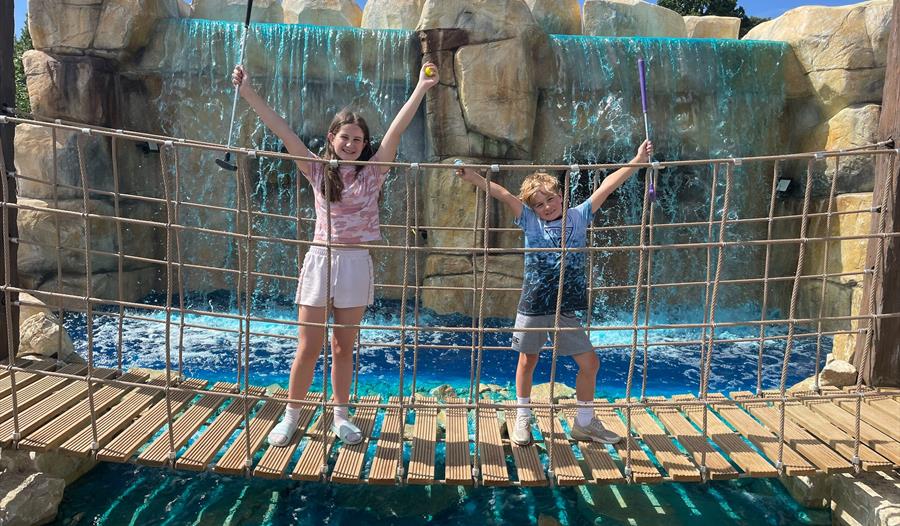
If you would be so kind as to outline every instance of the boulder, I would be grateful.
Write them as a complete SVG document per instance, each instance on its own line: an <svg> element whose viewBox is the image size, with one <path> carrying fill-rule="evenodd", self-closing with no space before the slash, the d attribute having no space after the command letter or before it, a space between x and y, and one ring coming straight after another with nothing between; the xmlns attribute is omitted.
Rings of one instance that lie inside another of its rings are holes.
<svg viewBox="0 0 900 526"><path fill-rule="evenodd" d="M29 526L48 523L55 518L65 487L65 483L62 479L50 477L43 473L19 474L4 473L0 478L0 524L7 526Z"/></svg>
<svg viewBox="0 0 900 526"><path fill-rule="evenodd" d="M862 104L844 108L822 126L827 129L827 136L824 147L825 150L834 150L849 149L878 142L878 127L881 111L880 104ZM831 177L838 176L836 193L871 192L874 187L874 161L872 156L862 155L837 158L827 158L825 164L825 183L830 184ZM819 188L820 192L825 188Z"/></svg>
<svg viewBox="0 0 900 526"><path fill-rule="evenodd" d="M62 200L79 198L83 197L79 149L79 141L82 152L81 156L85 162L85 174L90 188L108 191L113 189L112 166L109 139L99 136L90 136L66 130L56 130L54 143L53 128L27 124L21 124L16 127L14 146L16 155L15 162L17 172L25 178L19 180L17 194L21 198L25 198L51 200L55 197ZM54 174L54 159L56 164L56 170Z"/></svg>
<svg viewBox="0 0 900 526"><path fill-rule="evenodd" d="M54 479L60 479L66 484L71 484L96 466L97 462L86 457L76 457L56 452L38 452L10 449L2 449L0 453L0 467L8 471L2 476L10 474L28 475L38 472Z"/></svg>
<svg viewBox="0 0 900 526"><path fill-rule="evenodd" d="M639 0L585 0L583 7L583 34L594 36L636 36L685 38L687 34L685 22L682 16L675 12L665 8Z"/></svg>
<svg viewBox="0 0 900 526"><path fill-rule="evenodd" d="M115 106L115 65L110 61L98 57L54 55L35 50L29 50L23 54L22 60L31 107L34 114L47 118L56 118L105 126L111 124Z"/></svg>
<svg viewBox="0 0 900 526"><path fill-rule="evenodd" d="M64 308L71 310L85 309L84 303L81 299L55 297L42 292L69 294L81 298L86 294L86 282L84 274L65 274L60 285L55 275L40 284L34 295L49 304L61 301ZM157 290L163 290L164 285L161 281L160 269L153 267L124 272L122 278L122 301L135 302L142 299L150 293ZM111 300L119 300L117 272L97 273L91 276L92 297Z"/></svg>
<svg viewBox="0 0 900 526"><path fill-rule="evenodd" d="M57 0L28 0L28 23L34 49L69 54L82 54L90 48L95 36L103 6L104 0L79 0L68 2L61 2Z"/></svg>
<svg viewBox="0 0 900 526"><path fill-rule="evenodd" d="M247 0L192 0L193 18L239 22L244 23L246 16ZM275 0L255 0L252 7L251 22L280 23L284 21L284 12L281 5Z"/></svg>
<svg viewBox="0 0 900 526"><path fill-rule="evenodd" d="M74 344L64 328L60 326L58 317L45 313L38 313L27 318L20 323L20 344L18 352L22 354L34 354L47 357L56 357L62 361L68 362L81 361L80 357L74 355L78 360L71 360L74 353Z"/></svg>
<svg viewBox="0 0 900 526"><path fill-rule="evenodd" d="M736 39L739 37L741 19L736 17L708 16L683 16L688 38Z"/></svg>
<svg viewBox="0 0 900 526"><path fill-rule="evenodd" d="M41 313L51 314L51 309L42 301L27 293L21 292L18 294L20 305L20 328L21 326L21 322L36 314Z"/></svg>
<svg viewBox="0 0 900 526"><path fill-rule="evenodd" d="M481 306L480 295L476 298L477 302L472 308L472 291L462 289L471 289L473 285L473 277L471 272L463 274L427 276L422 283L427 287L457 287L462 290L455 290L425 289L422 293L422 306L431 309L440 314L459 313L477 317ZM511 317L515 311L520 295L521 280L500 274L487 272L487 286L510 289L503 291L490 291L485 295L482 313L483 317ZM478 272L474 286L480 289L483 272Z"/></svg>
<svg viewBox="0 0 900 526"><path fill-rule="evenodd" d="M855 193L836 196L832 211L833 215L829 220L827 215L811 218L809 222L809 237L830 237L866 235L870 233L872 215L870 211L872 206L872 193ZM826 267L824 262L825 252L825 242L811 242L807 247L807 257L805 261L804 274L821 274L824 268L828 273L843 273L864 270L868 241L864 239L828 241L828 261ZM825 214L828 209L828 198L812 202L810 213ZM855 277L855 281L862 281L862 275Z"/></svg>
<svg viewBox="0 0 900 526"><path fill-rule="evenodd" d="M547 34L561 34L576 35L581 34L581 6L579 0L526 0L536 22Z"/></svg>
<svg viewBox="0 0 900 526"><path fill-rule="evenodd" d="M818 474L810 476L791 476L783 475L779 476L779 480L784 486L796 502L805 507L819 509L826 509L830 506L832 480L835 476L828 474Z"/></svg>
<svg viewBox="0 0 900 526"><path fill-rule="evenodd" d="M179 0L106 0L103 5L93 45L95 52L121 59L134 55L147 45L157 21L162 18L176 18L182 16L184 3Z"/></svg>
<svg viewBox="0 0 900 526"><path fill-rule="evenodd" d="M17 221L21 241L18 253L19 271L25 275L40 276L57 275L59 260L63 273L85 273L85 269L86 228L84 220L77 216L56 214L53 209L82 212L85 203L81 200L61 200L56 207L44 200L30 199L20 199L19 204L31 208L19 210ZM101 272L117 269L119 262L116 254L121 250L123 254L154 258L159 252L156 239L156 228L144 225L123 223L121 227L122 244L119 246L117 227L113 219L91 218L90 223L90 250L107 253L91 255L91 272ZM96 215L115 217L115 207L105 201L93 200L89 202L89 212ZM149 205L130 205L119 209L124 217L135 217L147 218ZM147 264L126 260L123 266L130 270ZM56 250L57 228L59 233L60 251Z"/></svg>
<svg viewBox="0 0 900 526"><path fill-rule="evenodd" d="M451 385L447 384L443 384L434 388L429 391L430 396L435 397L438 401L443 402L451 398L457 398L458 396L455 390Z"/></svg>
<svg viewBox="0 0 900 526"><path fill-rule="evenodd" d="M462 46L455 55L455 66L459 88L459 99L467 128L489 138L508 143L525 156L531 151L538 92L527 43L524 39L511 39L502 41Z"/></svg>
<svg viewBox="0 0 900 526"><path fill-rule="evenodd" d="M744 38L750 40L771 40L788 42L793 49L826 116L831 117L849 105L880 101L883 89L886 59L886 44L890 27L892 0L873 0L853 5L834 7L806 6L793 9L773 20L760 24L747 33Z"/></svg>
<svg viewBox="0 0 900 526"><path fill-rule="evenodd" d="M362 11L355 0L284 0L282 6L284 13L284 22L291 24L305 24L325 26L341 26L359 27L362 19Z"/></svg>
<svg viewBox="0 0 900 526"><path fill-rule="evenodd" d="M417 31L444 28L458 28L465 31L470 44L500 41L535 32L543 33L535 21L531 11L524 0L425 0Z"/></svg>
<svg viewBox="0 0 900 526"><path fill-rule="evenodd" d="M857 370L852 364L843 360L835 359L830 362L824 367L820 373L820 386L826 386L843 387L856 384L857 380Z"/></svg>
<svg viewBox="0 0 900 526"><path fill-rule="evenodd" d="M550 400L550 383L543 383L532 386L531 397L532 401L546 400ZM554 392L554 400L558 401L565 398L573 398L575 395L575 390L565 384L560 382L556 382Z"/></svg>
<svg viewBox="0 0 900 526"><path fill-rule="evenodd" d="M363 10L360 27L372 29L393 29L414 30L418 24L424 2L424 0L368 0Z"/></svg>

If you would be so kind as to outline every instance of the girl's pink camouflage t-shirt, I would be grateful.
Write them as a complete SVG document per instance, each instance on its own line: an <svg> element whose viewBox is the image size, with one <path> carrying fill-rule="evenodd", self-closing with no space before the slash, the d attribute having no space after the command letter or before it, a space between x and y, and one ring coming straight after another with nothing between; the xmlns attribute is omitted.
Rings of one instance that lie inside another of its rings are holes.
<svg viewBox="0 0 900 526"><path fill-rule="evenodd" d="M379 174L378 167L369 165L356 172L356 166L340 165L339 171L344 187L340 201L330 202L331 220L331 241L335 243L363 243L381 240L378 197L387 174ZM322 179L325 173L326 165L322 163L310 162L310 174L303 173L314 189L316 216L314 241L324 242L328 241L327 230L327 203L321 188Z"/></svg>

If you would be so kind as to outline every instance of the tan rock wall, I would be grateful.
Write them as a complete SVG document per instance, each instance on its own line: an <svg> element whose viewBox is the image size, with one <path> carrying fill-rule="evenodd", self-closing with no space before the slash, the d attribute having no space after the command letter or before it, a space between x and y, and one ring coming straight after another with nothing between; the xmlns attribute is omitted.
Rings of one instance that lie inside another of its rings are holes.
<svg viewBox="0 0 900 526"><path fill-rule="evenodd" d="M290 23L320 25L325 26L340 26L359 27L362 19L362 11L354 0L284 0L282 6L284 13L284 23Z"/></svg>
<svg viewBox="0 0 900 526"><path fill-rule="evenodd" d="M368 0L363 10L360 27L375 29L398 29L413 30L418 25L423 6L425 0Z"/></svg>
<svg viewBox="0 0 900 526"><path fill-rule="evenodd" d="M741 19L734 17L710 16L684 16L687 38L737 39L739 35Z"/></svg>
<svg viewBox="0 0 900 526"><path fill-rule="evenodd" d="M526 0L538 25L548 34L562 34L577 35L582 33L582 27L581 6L579 0Z"/></svg>
<svg viewBox="0 0 900 526"><path fill-rule="evenodd" d="M583 8L583 34L594 36L635 36L683 38L687 36L686 26L683 17L675 12L641 0L585 0Z"/></svg>

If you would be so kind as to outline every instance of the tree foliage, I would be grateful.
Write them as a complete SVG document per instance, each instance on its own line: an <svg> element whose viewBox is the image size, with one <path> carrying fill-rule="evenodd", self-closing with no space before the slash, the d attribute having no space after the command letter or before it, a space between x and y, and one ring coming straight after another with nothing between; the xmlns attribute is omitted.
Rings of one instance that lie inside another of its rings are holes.
<svg viewBox="0 0 900 526"><path fill-rule="evenodd" d="M741 22L739 36L743 37L748 31L757 25L770 19L760 17L748 16L743 7L737 5L737 0L658 0L657 5L674 11L684 16L720 16L741 18Z"/></svg>
<svg viewBox="0 0 900 526"><path fill-rule="evenodd" d="M25 78L22 56L26 51L33 49L33 45L26 18L26 22L20 34L16 39L14 43L14 66L16 93L16 108L20 111L30 113L31 111Z"/></svg>

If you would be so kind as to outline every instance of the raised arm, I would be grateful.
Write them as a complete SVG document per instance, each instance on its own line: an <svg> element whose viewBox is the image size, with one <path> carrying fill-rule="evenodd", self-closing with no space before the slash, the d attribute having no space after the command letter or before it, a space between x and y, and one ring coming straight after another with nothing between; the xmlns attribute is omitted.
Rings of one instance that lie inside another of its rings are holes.
<svg viewBox="0 0 900 526"><path fill-rule="evenodd" d="M512 211L516 219L520 218L524 204L519 199L502 186L492 181L490 183L490 192L491 197L500 201ZM483 190L488 187L488 181L474 170L470 169L460 169L456 169L456 175L461 179Z"/></svg>
<svg viewBox="0 0 900 526"><path fill-rule="evenodd" d="M371 160L381 162L390 162L395 159L402 135L410 124L427 91L438 83L439 79L436 66L432 63L425 63L421 68L417 85L410 97L403 106L393 120L383 138L376 153ZM389 168L381 166L379 168L380 173L386 172ZM431 73L430 77L426 72Z"/></svg>
<svg viewBox="0 0 900 526"><path fill-rule="evenodd" d="M639 169L635 167L624 167L617 170L605 178L597 189L593 193L590 198L591 202L592 212L596 212L609 196L617 189L632 175ZM652 142L645 140L639 147L635 157L629 163L644 163L648 162L652 154L653 149Z"/></svg>
<svg viewBox="0 0 900 526"><path fill-rule="evenodd" d="M241 65L237 65L234 69L232 77L233 84L237 86L241 95L259 116L265 125L281 139L285 147L290 154L303 157L310 157L310 152L308 148L291 128L285 119L278 115L253 88L249 76ZM296 161L298 168L304 173L309 173L310 163L306 161Z"/></svg>

